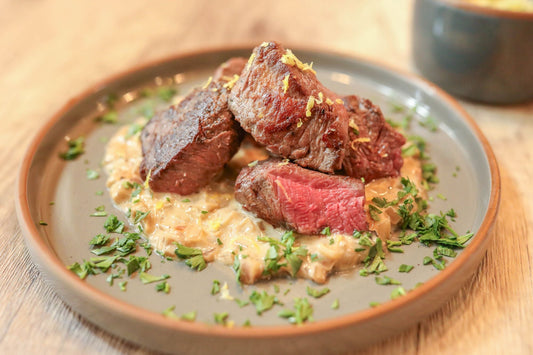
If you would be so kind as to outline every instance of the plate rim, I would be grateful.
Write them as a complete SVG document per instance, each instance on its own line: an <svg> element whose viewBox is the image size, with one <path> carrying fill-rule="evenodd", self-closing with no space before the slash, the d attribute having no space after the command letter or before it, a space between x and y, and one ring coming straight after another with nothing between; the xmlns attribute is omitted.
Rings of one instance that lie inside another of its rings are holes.
<svg viewBox="0 0 533 355"><path fill-rule="evenodd" d="M155 312L122 301L92 286L68 270L47 244L39 232L36 223L32 220L27 195L29 172L34 156L43 140L52 128L72 107L85 98L102 90L110 84L145 70L190 57L242 50L252 50L253 46L248 45L226 46L218 46L183 52L133 66L126 70L110 75L85 89L70 99L42 125L26 149L17 177L15 205L18 221L33 263L37 264L54 290L66 304L71 305L47 274L50 273L71 290L77 290L83 293L93 301L106 308L112 313L117 313L129 318L134 318L150 325L201 336L218 336L228 338L279 338L313 334L361 324L371 320L377 320L416 302L439 285L447 281L464 267L475 253L484 252L491 237L490 231L494 224L501 197L501 179L497 161L488 141L475 121L457 101L437 86L416 75L382 63L377 60L372 60L334 50L300 46L292 46L286 45L297 53L327 55L371 66L390 74L397 75L403 80L432 93L454 109L461 117L481 144L489 166L491 182L490 197L485 215L475 236L465 249L443 270L420 286L401 297L382 304L378 307L366 309L304 324L302 326L282 325L243 327L229 327L214 326L201 322L191 322L169 319ZM78 310L72 309L75 313L80 313L92 323L91 318ZM453 294L463 285L462 281ZM474 266L479 264L480 258Z"/></svg>

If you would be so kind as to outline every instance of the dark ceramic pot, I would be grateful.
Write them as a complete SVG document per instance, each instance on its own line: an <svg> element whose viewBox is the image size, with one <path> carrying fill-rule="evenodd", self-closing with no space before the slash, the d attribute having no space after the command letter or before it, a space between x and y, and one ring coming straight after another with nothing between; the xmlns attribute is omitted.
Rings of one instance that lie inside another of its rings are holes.
<svg viewBox="0 0 533 355"><path fill-rule="evenodd" d="M456 1L438 0L416 0L413 21L413 57L415 65L424 76L450 93L464 98L487 103L502 104L518 103L533 99L533 13L525 13L497 10L471 5Z"/></svg>

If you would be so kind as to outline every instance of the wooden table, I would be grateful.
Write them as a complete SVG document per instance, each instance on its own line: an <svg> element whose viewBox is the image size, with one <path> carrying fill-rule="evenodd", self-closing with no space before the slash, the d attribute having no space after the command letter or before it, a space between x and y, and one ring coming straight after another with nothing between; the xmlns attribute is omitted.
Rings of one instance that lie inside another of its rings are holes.
<svg viewBox="0 0 533 355"><path fill-rule="evenodd" d="M0 197L0 354L125 353L149 354L149 351L115 337L86 322L64 304L44 280L30 259L17 223L13 201L16 173L26 147L38 128L69 98L109 75L135 65L177 53L206 47L248 43L255 44L271 39L293 44L343 52L379 61L404 71L414 72L411 61L410 25L412 13L412 1L384 0L340 1L187 1L149 2L144 0L114 1L95 0L87 1L50 0L32 1L5 1L0 1L0 116L4 126L0 131ZM502 178L502 199L500 212L492 232L494 238L480 267L459 293L437 312L414 328L362 351L366 354L402 353L409 354L516 354L533 353L533 190L529 184L533 179L533 103L518 106L496 107L462 102L490 141L499 162Z"/></svg>

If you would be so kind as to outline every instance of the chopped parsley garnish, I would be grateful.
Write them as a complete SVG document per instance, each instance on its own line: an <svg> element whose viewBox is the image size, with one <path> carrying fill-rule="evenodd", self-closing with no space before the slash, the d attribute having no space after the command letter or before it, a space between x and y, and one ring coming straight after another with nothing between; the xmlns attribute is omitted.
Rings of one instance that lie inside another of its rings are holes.
<svg viewBox="0 0 533 355"><path fill-rule="evenodd" d="M124 223L117 218L117 216L113 215L109 215L107 219L104 224L104 227L106 231L112 233L112 232L117 233L122 233L124 230Z"/></svg>
<svg viewBox="0 0 533 355"><path fill-rule="evenodd" d="M96 121L109 124L114 124L118 122L118 115L117 111L113 110L111 110L96 118Z"/></svg>
<svg viewBox="0 0 533 355"><path fill-rule="evenodd" d="M214 313L214 320L216 324L222 325L226 325L229 316L228 312L224 312L220 313Z"/></svg>
<svg viewBox="0 0 533 355"><path fill-rule="evenodd" d="M127 139L136 135L140 133L142 130L144 126L140 124L134 123L128 127L128 130L125 136L126 140Z"/></svg>
<svg viewBox="0 0 533 355"><path fill-rule="evenodd" d="M423 180L429 183L435 184L439 182L439 180L437 176L436 177L436 172L437 168L435 164L431 163L426 163L422 164L422 174Z"/></svg>
<svg viewBox="0 0 533 355"><path fill-rule="evenodd" d="M445 267L445 262L444 260L440 260L440 262L428 256L426 256L425 258L424 256L423 263L425 265L431 264L438 270L443 270Z"/></svg>
<svg viewBox="0 0 533 355"><path fill-rule="evenodd" d="M246 300L242 300L237 298L234 298L235 302L239 305L238 306L242 308L242 307L246 306L251 303L250 302Z"/></svg>
<svg viewBox="0 0 533 355"><path fill-rule="evenodd" d="M402 245L402 242L400 241L396 241L388 240L386 241L387 245L387 249L392 252L401 253L405 252L404 251L404 250L398 247Z"/></svg>
<svg viewBox="0 0 533 355"><path fill-rule="evenodd" d="M314 298L319 298L325 295L330 292L330 289L328 288L327 287L320 290L317 290L307 286L306 291L308 295Z"/></svg>
<svg viewBox="0 0 533 355"><path fill-rule="evenodd" d="M190 202L191 200L187 198L182 200L181 201L181 202L186 203Z"/></svg>
<svg viewBox="0 0 533 355"><path fill-rule="evenodd" d="M144 272L151 268L151 264L147 257L146 257L131 255L129 259L122 261L125 263L127 271L127 275L129 276L140 269L142 273L143 272Z"/></svg>
<svg viewBox="0 0 533 355"><path fill-rule="evenodd" d="M378 285L401 285L401 282L397 280L391 278L387 276L380 277L378 276L374 278L376 279L375 280Z"/></svg>
<svg viewBox="0 0 533 355"><path fill-rule="evenodd" d="M48 223L44 221L40 220L39 223L39 225L46 226L48 225Z"/></svg>
<svg viewBox="0 0 533 355"><path fill-rule="evenodd" d="M177 248L175 249L175 253L180 259L184 259L186 265L193 269L200 271L204 270L207 266L207 264L200 249L188 247L183 245L179 243L176 243Z"/></svg>
<svg viewBox="0 0 533 355"><path fill-rule="evenodd" d="M397 113L403 113L405 111L406 107L399 103L393 102L391 102L391 106L392 112Z"/></svg>
<svg viewBox="0 0 533 355"><path fill-rule="evenodd" d="M114 274L110 274L107 278L106 281L110 284L108 285L113 286L114 282L114 279L119 278L121 278L124 271L123 269L120 269L118 273Z"/></svg>
<svg viewBox="0 0 533 355"><path fill-rule="evenodd" d="M413 265L401 264L399 267L398 271L402 273L409 273L414 267Z"/></svg>
<svg viewBox="0 0 533 355"><path fill-rule="evenodd" d="M391 293L391 299L396 299L402 296L406 295L406 293L405 289L401 286L397 287L399 288L394 289Z"/></svg>
<svg viewBox="0 0 533 355"><path fill-rule="evenodd" d="M153 248L149 242L143 242L139 244L145 251L148 256L150 256L152 253Z"/></svg>
<svg viewBox="0 0 533 355"><path fill-rule="evenodd" d="M379 213L380 214L382 214L382 212L379 208L374 205L370 204L369 206L368 204L369 209L369 213L371 218L375 221L380 221Z"/></svg>
<svg viewBox="0 0 533 355"><path fill-rule="evenodd" d="M142 88L139 92L139 97L145 98L150 97L154 95L154 90L151 88Z"/></svg>
<svg viewBox="0 0 533 355"><path fill-rule="evenodd" d="M400 235L400 240L403 245L410 245L416 238L417 234L415 233L406 234L405 231Z"/></svg>
<svg viewBox="0 0 533 355"><path fill-rule="evenodd" d="M90 240L89 245L98 246L102 246L106 244L109 240L109 236L102 234L98 234Z"/></svg>
<svg viewBox="0 0 533 355"><path fill-rule="evenodd" d="M68 266L67 268L76 274L77 274L80 279L84 279L89 275L93 275L95 274L94 265L93 263L84 260L80 265L77 261L73 264Z"/></svg>
<svg viewBox="0 0 533 355"><path fill-rule="evenodd" d="M455 256L456 258L457 252L450 248L440 245L438 245L435 250L434 253L434 257L443 256L454 258Z"/></svg>
<svg viewBox="0 0 533 355"><path fill-rule="evenodd" d="M152 103L147 103L145 104L139 108L138 113L142 115L144 117L148 119L150 119L154 116L155 112L155 110Z"/></svg>
<svg viewBox="0 0 533 355"><path fill-rule="evenodd" d="M370 238L368 233L365 233L360 236L358 241L359 245L364 246L371 247L373 244Z"/></svg>
<svg viewBox="0 0 533 355"><path fill-rule="evenodd" d="M125 292L126 290L127 281L123 281L119 283L119 287L121 291Z"/></svg>
<svg viewBox="0 0 533 355"><path fill-rule="evenodd" d="M143 284L148 284L150 283L162 281L167 279L171 277L170 276L166 274L164 274L160 276L156 276L149 274L145 272L141 272L139 276L140 276L140 279Z"/></svg>
<svg viewBox="0 0 533 355"><path fill-rule="evenodd" d="M100 248L93 249L90 251L94 254L99 256L102 255L110 253L116 250L116 245L111 245L109 246L104 246Z"/></svg>
<svg viewBox="0 0 533 355"><path fill-rule="evenodd" d="M118 258L120 256L116 255L114 256L99 256L91 258L90 261L94 266L104 272L106 272Z"/></svg>
<svg viewBox="0 0 533 355"><path fill-rule="evenodd" d="M413 144L411 145L406 146L408 147L402 148L402 157L410 157L416 155L419 150L418 150L416 145Z"/></svg>
<svg viewBox="0 0 533 355"><path fill-rule="evenodd" d="M276 304L281 304L276 295L269 295L265 290L261 293L254 290L249 297L250 302L255 305L257 314L260 315L264 312L272 308Z"/></svg>
<svg viewBox="0 0 533 355"><path fill-rule="evenodd" d="M91 180L95 180L99 178L100 176L98 172L98 171L91 169L86 169L86 175L87 179Z"/></svg>
<svg viewBox="0 0 533 355"><path fill-rule="evenodd" d="M241 268L241 264L239 255L235 255L234 258L234 262L232 266L233 269L236 275L236 279L239 284L240 284Z"/></svg>
<svg viewBox="0 0 533 355"><path fill-rule="evenodd" d="M176 319L180 319L179 318L174 311L175 310L175 306L174 305L169 307L162 312L162 315L168 318L178 320Z"/></svg>
<svg viewBox="0 0 533 355"><path fill-rule="evenodd" d="M331 305L331 309L335 309L333 310L339 309L340 304L338 299L335 299Z"/></svg>
<svg viewBox="0 0 533 355"><path fill-rule="evenodd" d="M62 153L59 154L60 158L64 159L65 160L73 160L77 158L79 156L84 153L84 138L85 137L81 136L75 139L71 139L67 141L68 149L66 152Z"/></svg>
<svg viewBox="0 0 533 355"><path fill-rule="evenodd" d="M365 267L359 271L361 276L368 276L368 274L374 273L379 275L380 273L389 270L386 266L383 261L385 254L383 250L381 238L376 238L376 242L368 249L368 253L367 257L363 261Z"/></svg>
<svg viewBox="0 0 533 355"><path fill-rule="evenodd" d="M218 280L213 280L213 282L211 292L212 295L218 294L220 291L220 281Z"/></svg>
<svg viewBox="0 0 533 355"><path fill-rule="evenodd" d="M143 212L141 211L135 211L134 219L133 223L135 224L139 224L150 212L150 211Z"/></svg>
<svg viewBox="0 0 533 355"><path fill-rule="evenodd" d="M330 236L331 234L330 227L328 226L324 228L324 229L319 233L323 235Z"/></svg>
<svg viewBox="0 0 533 355"><path fill-rule="evenodd" d="M123 238L119 238L115 239L115 240L111 246L114 246L121 256L125 256L136 251L137 247L136 241L141 237L136 233L129 233L125 232Z"/></svg>
<svg viewBox="0 0 533 355"><path fill-rule="evenodd" d="M180 318L182 320L192 322L196 320L196 318L197 312L195 311L190 311L192 312L188 312L181 315Z"/></svg>
<svg viewBox="0 0 533 355"><path fill-rule="evenodd" d="M437 123L433 117L429 116L423 118L419 122L420 126L426 128L432 132L436 132L438 127Z"/></svg>
<svg viewBox="0 0 533 355"><path fill-rule="evenodd" d="M163 292L168 294L170 291L170 285L165 281L155 285L157 286L155 287L157 292Z"/></svg>
<svg viewBox="0 0 533 355"><path fill-rule="evenodd" d="M307 256L307 249L304 247L294 247L295 238L292 231L288 231L283 234L280 241L273 238L265 237L257 237L259 241L267 242L271 245L265 256L265 268L263 272L264 275L271 275L275 274L283 267L288 267L292 277L295 277L300 268L303 261L302 258Z"/></svg>
<svg viewBox="0 0 533 355"><path fill-rule="evenodd" d="M294 305L293 310L284 310L279 312L277 316L288 319L290 323L295 324L302 324L307 321L313 321L313 309L306 298L296 298L294 301Z"/></svg>
<svg viewBox="0 0 533 355"><path fill-rule="evenodd" d="M109 93L105 98L104 102L106 106L110 108L114 108L115 104L118 100L118 97L116 93Z"/></svg>
<svg viewBox="0 0 533 355"><path fill-rule="evenodd" d="M159 87L157 90L157 96L161 99L166 102L170 102L171 99L176 95L177 91L175 88L169 87Z"/></svg>

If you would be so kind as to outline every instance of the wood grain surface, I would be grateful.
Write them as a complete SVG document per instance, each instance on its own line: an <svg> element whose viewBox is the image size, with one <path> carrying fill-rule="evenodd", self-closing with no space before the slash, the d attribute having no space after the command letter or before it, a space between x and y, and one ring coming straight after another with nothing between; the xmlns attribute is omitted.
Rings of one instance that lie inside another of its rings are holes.
<svg viewBox="0 0 533 355"><path fill-rule="evenodd" d="M153 352L117 338L84 321L61 301L30 260L15 216L14 199L16 175L26 147L38 128L71 97L107 76L141 63L190 50L216 46L259 43L265 40L276 40L289 44L343 52L378 61L403 71L412 72L410 32L411 28L412 0L311 1L144 1L0 0L0 117L2 124L0 131L0 277L0 354L149 354ZM493 239L484 260L473 277L444 307L414 328L363 350L360 354L533 354L533 189L529 183L533 180L533 104L498 107L461 102L487 137L499 161L502 178L502 199L499 215L493 229Z"/></svg>

